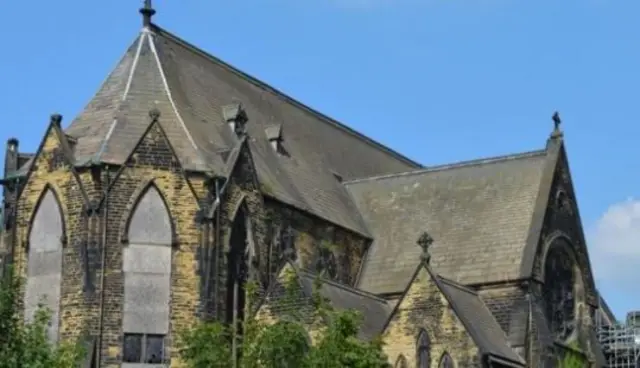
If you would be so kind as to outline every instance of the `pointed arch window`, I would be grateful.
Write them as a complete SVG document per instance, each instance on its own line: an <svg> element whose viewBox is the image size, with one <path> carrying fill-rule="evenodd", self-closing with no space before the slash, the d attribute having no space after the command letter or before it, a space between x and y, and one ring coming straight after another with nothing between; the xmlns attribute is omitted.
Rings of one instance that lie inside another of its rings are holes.
<svg viewBox="0 0 640 368"><path fill-rule="evenodd" d="M173 235L170 213L160 193L155 186L151 185L142 194L131 215L127 230L128 243L123 250L124 296L124 305L123 326L124 336L123 357L124 363L137 363L158 364L164 362L164 340L169 331L170 283Z"/></svg>
<svg viewBox="0 0 640 368"><path fill-rule="evenodd" d="M431 364L430 363L430 342L429 337L426 331L423 328L418 335L417 346L417 368L429 368Z"/></svg>
<svg viewBox="0 0 640 368"><path fill-rule="evenodd" d="M51 189L47 188L40 199L31 223L29 237L27 261L27 273L25 293L25 318L30 321L41 303L51 312L51 321L48 333L49 341L57 342L60 310L59 308L61 291L62 263L64 230L64 222L60 205L57 196Z"/></svg>
<svg viewBox="0 0 640 368"><path fill-rule="evenodd" d="M445 352L442 357L440 361L439 368L455 368L454 362L452 358L449 353Z"/></svg>
<svg viewBox="0 0 640 368"><path fill-rule="evenodd" d="M247 297L245 287L246 283L251 279L256 279L260 263L259 253L254 242L252 225L249 211L244 200L241 200L234 216L231 228L227 258L226 299L226 321L232 324L235 318L239 325L239 333L242 333L241 321L244 320L246 300Z"/></svg>
<svg viewBox="0 0 640 368"><path fill-rule="evenodd" d="M401 354L397 359L394 367L397 368L408 368L408 364L407 360L405 356Z"/></svg>

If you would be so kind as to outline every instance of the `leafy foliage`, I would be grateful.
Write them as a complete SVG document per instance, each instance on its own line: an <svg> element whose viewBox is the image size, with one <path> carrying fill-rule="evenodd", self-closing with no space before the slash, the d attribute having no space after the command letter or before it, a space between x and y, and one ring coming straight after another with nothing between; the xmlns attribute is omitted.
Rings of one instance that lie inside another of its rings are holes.
<svg viewBox="0 0 640 368"><path fill-rule="evenodd" d="M575 341L569 345L569 349L565 349L562 356L558 362L558 368L582 368L588 366L588 362L585 356L579 353L580 349L579 344Z"/></svg>
<svg viewBox="0 0 640 368"><path fill-rule="evenodd" d="M3 277L0 281L0 361L3 368L76 368L85 355L84 347L80 344L67 342L62 342L56 345L51 344L48 340L47 331L50 321L50 311L41 306L36 312L33 321L25 322L21 317L18 309L21 283L17 277Z"/></svg>
<svg viewBox="0 0 640 368"><path fill-rule="evenodd" d="M239 342L239 359L234 366L230 342L234 337L230 329L217 322L207 322L196 325L192 330L185 332L180 340L180 356L189 368L219 367L258 368L391 368L382 349L383 345L381 340L365 341L359 339L358 334L362 321L360 315L355 311L335 311L318 291L321 283L316 281L309 308L300 304L300 290L297 277L293 272L284 275L284 291L273 303L278 311L278 319L269 323L258 320L250 316L243 323L243 335ZM313 345L308 332L310 320L323 321L322 328L318 328ZM247 295L253 295L254 285L249 283L246 288Z"/></svg>

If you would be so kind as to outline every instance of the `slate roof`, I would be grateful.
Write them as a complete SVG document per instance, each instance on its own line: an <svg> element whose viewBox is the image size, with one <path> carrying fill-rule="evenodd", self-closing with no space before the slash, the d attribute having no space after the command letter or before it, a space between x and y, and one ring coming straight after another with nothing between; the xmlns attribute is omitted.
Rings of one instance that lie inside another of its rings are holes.
<svg viewBox="0 0 640 368"><path fill-rule="evenodd" d="M328 299L333 307L339 310L356 310L360 312L363 319L359 337L363 339L370 340L380 335L389 316L394 307L386 300L360 290L356 289L331 281L325 279L321 279L320 295ZM309 296L313 290L314 284L316 276L303 271L298 271L303 288Z"/></svg>
<svg viewBox="0 0 640 368"><path fill-rule="evenodd" d="M521 154L472 161L397 174L358 180L345 183L374 238L365 261L357 287L376 294L402 292L420 261L420 250L415 243L422 232L427 231L435 241L431 248L431 265L437 273L462 284L475 284L519 278L523 255L539 192L547 155L545 149Z"/></svg>
<svg viewBox="0 0 640 368"><path fill-rule="evenodd" d="M288 301L286 305L281 305L277 308L294 309L299 312L306 308L305 302L312 299L317 280L320 286L319 291L321 296L327 299L331 306L338 310L355 310L361 313L362 323L358 337L365 340L371 340L381 334L394 308L395 304L372 294L329 280L299 269L296 265L287 262L278 274L282 275L285 267L291 267L299 283L301 294L299 298ZM264 303L269 303L283 295L284 287L280 279L275 279L269 286L263 299L257 307L258 311Z"/></svg>
<svg viewBox="0 0 640 368"><path fill-rule="evenodd" d="M65 132L76 139L75 157L78 164L93 162L122 164L149 124L148 110L156 107L161 113L160 122L183 165L190 170L219 173L225 168L222 152L229 152L237 139L223 118L223 107L235 103L241 103L249 120L247 126L252 154L263 190L269 196L366 236L368 232L347 192L335 177L334 172L346 179L351 179L410 170L420 165L298 102L267 85L193 46L155 25L141 32L84 110L78 115ZM280 127L282 143L288 156L277 155L269 144L267 135L271 135L274 126Z"/></svg>
<svg viewBox="0 0 640 368"><path fill-rule="evenodd" d="M509 345L507 337L505 333L497 322L492 314L475 291L449 280L435 275L440 288L451 304L452 308L476 343L483 354L488 354L506 359L511 362L524 365L524 361Z"/></svg>

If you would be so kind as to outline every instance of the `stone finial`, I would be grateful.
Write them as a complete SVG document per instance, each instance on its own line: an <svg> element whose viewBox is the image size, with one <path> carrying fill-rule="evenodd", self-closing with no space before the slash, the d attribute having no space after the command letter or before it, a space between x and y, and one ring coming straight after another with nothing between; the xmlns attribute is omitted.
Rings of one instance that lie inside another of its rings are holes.
<svg viewBox="0 0 640 368"><path fill-rule="evenodd" d="M18 149L19 145L19 141L17 138L13 137L7 140L6 146L9 151L16 152Z"/></svg>
<svg viewBox="0 0 640 368"><path fill-rule="evenodd" d="M153 8L151 0L146 0L144 1L144 5L139 11L141 15L142 13L143 19L143 27L147 27L151 25L152 16L156 14L156 12Z"/></svg>
<svg viewBox="0 0 640 368"><path fill-rule="evenodd" d="M554 124L554 129L551 135L552 138L557 138L562 136L563 134L560 128L562 121L560 117L558 112L557 111L552 115L552 120Z"/></svg>
<svg viewBox="0 0 640 368"><path fill-rule="evenodd" d="M58 127L62 126L61 125L62 119L63 118L61 114L55 113L51 115L50 120L52 124L57 126Z"/></svg>
<svg viewBox="0 0 640 368"><path fill-rule="evenodd" d="M417 241L418 246L421 248L422 252L421 257L422 261L426 263L427 265L430 261L430 248L434 241L432 237L425 231L420 236Z"/></svg>
<svg viewBox="0 0 640 368"><path fill-rule="evenodd" d="M154 108L149 111L149 116L152 120L153 121L157 121L159 118L161 114L159 110L160 109Z"/></svg>

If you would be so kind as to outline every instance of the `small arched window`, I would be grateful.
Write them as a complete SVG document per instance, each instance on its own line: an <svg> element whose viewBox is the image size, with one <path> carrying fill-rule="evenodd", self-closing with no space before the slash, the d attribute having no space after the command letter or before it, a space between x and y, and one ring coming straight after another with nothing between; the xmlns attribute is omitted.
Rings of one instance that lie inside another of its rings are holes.
<svg viewBox="0 0 640 368"><path fill-rule="evenodd" d="M424 329L419 332L417 343L417 368L430 368L430 341L427 333Z"/></svg>
<svg viewBox="0 0 640 368"><path fill-rule="evenodd" d="M439 368L454 368L454 362L451 356L446 352L445 352L442 357L440 361Z"/></svg>
<svg viewBox="0 0 640 368"><path fill-rule="evenodd" d="M404 355L400 355L397 359L395 364L395 368L408 368L408 365L407 360Z"/></svg>

